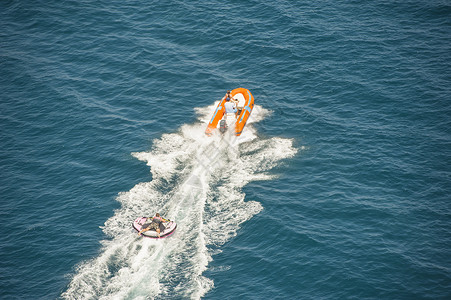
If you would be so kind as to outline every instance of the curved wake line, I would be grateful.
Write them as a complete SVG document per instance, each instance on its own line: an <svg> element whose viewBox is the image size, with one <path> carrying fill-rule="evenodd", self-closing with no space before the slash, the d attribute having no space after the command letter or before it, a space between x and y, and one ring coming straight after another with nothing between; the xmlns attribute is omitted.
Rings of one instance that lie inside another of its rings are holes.
<svg viewBox="0 0 451 300"><path fill-rule="evenodd" d="M146 299L160 297L199 299L215 286L212 280L202 275L215 253L221 250L218 248L235 235L241 224L251 218L263 209L260 203L246 199L242 189L248 182L259 180L270 180L275 176L266 172L279 164L282 159L294 156L297 151L292 144L292 140L279 138L258 139L251 124L263 119L270 112L256 105L249 122L240 138L231 135L206 137L204 133L209 116L216 106L206 108L198 108L200 123L185 125L177 133L165 134L154 142L150 152L131 153L138 159L145 162L151 167L153 181L138 184L128 192L120 193L117 199L122 205L110 219L106 220L103 230L112 239L103 241L100 255L79 265L66 291L61 295L67 299ZM131 223L136 217L153 214L158 211L163 215L177 222L178 228L172 237L161 240L155 240L138 238L135 232L131 232Z"/></svg>

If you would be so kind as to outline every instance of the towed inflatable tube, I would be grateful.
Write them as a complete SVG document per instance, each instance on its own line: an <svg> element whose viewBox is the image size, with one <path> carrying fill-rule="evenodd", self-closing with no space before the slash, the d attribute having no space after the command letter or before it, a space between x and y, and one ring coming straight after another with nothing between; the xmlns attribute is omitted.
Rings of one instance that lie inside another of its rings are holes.
<svg viewBox="0 0 451 300"><path fill-rule="evenodd" d="M176 222L170 220L166 220L169 222L164 222L163 224L165 228L163 228L165 229L160 231L160 237L158 237L157 232L154 230L149 230L143 233L142 232L142 236L150 238L158 239L165 238L173 234L174 233L177 226ZM143 229L144 224L151 222L152 218L144 217L138 217L133 223L133 227L135 230L139 232Z"/></svg>

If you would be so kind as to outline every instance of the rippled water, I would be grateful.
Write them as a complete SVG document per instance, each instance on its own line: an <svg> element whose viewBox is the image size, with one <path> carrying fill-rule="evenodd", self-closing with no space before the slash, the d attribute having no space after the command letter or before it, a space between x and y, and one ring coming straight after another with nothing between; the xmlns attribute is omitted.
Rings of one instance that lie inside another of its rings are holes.
<svg viewBox="0 0 451 300"><path fill-rule="evenodd" d="M0 298L75 299L243 298L336 299L446 299L450 297L450 166L451 6L445 1L314 2L214 1L144 3L136 1L96 1L32 2L4 1L0 4L1 132L0 273ZM256 108L242 138L206 138L203 133L215 104L229 88L247 87L255 97ZM158 241L139 239L130 226L136 216L153 214L157 209L180 223L173 237Z"/></svg>

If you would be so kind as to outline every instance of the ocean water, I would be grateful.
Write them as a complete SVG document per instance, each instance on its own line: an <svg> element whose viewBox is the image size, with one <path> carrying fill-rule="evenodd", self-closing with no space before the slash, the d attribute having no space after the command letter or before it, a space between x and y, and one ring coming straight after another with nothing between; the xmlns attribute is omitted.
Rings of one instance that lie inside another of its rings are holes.
<svg viewBox="0 0 451 300"><path fill-rule="evenodd" d="M0 6L0 283L0 299L451 299L451 6L449 1L134 1L81 1L1 1ZM204 131L217 102L228 89L244 87L254 94L256 106L242 136L206 137ZM156 240L139 238L130 226L134 218L158 212L178 222L177 232L168 239Z"/></svg>

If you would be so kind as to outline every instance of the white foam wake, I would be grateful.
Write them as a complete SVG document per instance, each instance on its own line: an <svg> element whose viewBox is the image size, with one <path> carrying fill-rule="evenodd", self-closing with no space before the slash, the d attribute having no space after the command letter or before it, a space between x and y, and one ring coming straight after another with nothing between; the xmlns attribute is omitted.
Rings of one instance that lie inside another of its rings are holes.
<svg viewBox="0 0 451 300"><path fill-rule="evenodd" d="M153 148L148 152L133 153L132 155L145 162L151 167L153 181L138 184L129 191L119 194L117 199L122 205L105 224L103 231L112 238L104 241L101 255L81 264L73 277L67 290L62 296L67 299L128 299L185 298L198 299L207 293L214 285L212 280L202 275L218 248L236 234L241 224L262 210L262 204L246 198L241 188L249 182L256 180L268 180L274 177L267 172L285 158L293 156L296 152L292 144L292 140L279 138L258 139L251 124L262 120L269 112L259 106L255 106L249 123L239 138L230 135L207 137L203 134L210 117L216 105L205 108L198 108L200 123L185 125L177 133L165 134L153 143ZM174 235L167 239L157 240L140 238L130 230L132 221L140 216L153 214L159 212L166 217L177 221L178 227Z"/></svg>

